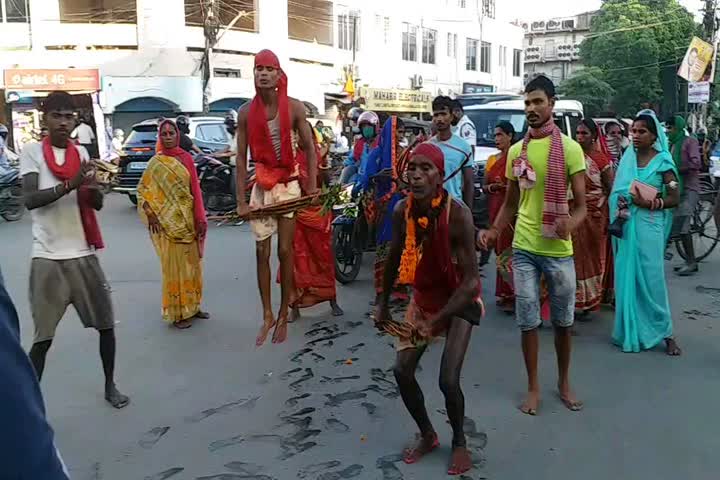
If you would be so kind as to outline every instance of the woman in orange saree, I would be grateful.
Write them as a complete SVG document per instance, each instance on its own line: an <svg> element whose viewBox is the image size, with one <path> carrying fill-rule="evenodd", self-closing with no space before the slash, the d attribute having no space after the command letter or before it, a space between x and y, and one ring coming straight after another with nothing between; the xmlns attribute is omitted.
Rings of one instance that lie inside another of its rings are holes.
<svg viewBox="0 0 720 480"><path fill-rule="evenodd" d="M291 303L292 313L290 321L294 321L300 318L300 309L309 307L326 302L330 303L333 316L340 316L344 313L337 303L336 293L334 255L332 247L332 212L322 212L322 206L314 205L297 212L296 217L296 227L293 241L294 249L294 277L295 297ZM304 153L299 149L297 153L297 160L300 167L300 181L302 186L307 178L307 166ZM328 176L329 164L319 165L317 186L321 188L328 183ZM316 158L322 158L318 150Z"/></svg>
<svg viewBox="0 0 720 480"><path fill-rule="evenodd" d="M190 328L194 319L207 319L210 315L200 310L203 285L201 262L207 226L207 221L198 178L192 157L179 147L180 133L173 121L165 120L159 125L157 153L150 161L138 185L138 209L141 219L148 227L152 241L161 262L162 274L162 315L164 320L180 329Z"/></svg>
<svg viewBox="0 0 720 480"><path fill-rule="evenodd" d="M487 193L490 224L492 224L499 213L504 201L507 181L506 172L506 166L507 154L513 143L515 132L513 125L506 120L498 124L495 130L496 147L501 151L497 154L490 156L486 165L484 189ZM496 281L496 291L497 305L508 313L514 312L515 299L512 275L512 263L513 224L509 224L499 235L495 247L497 268Z"/></svg>
<svg viewBox="0 0 720 480"><path fill-rule="evenodd" d="M596 310L611 297L612 285L611 271L612 259L610 255L608 230L609 222L608 196L611 191L614 177L611 158L604 144L604 138L599 135L599 129L593 120L585 119L577 126L576 139L584 150L586 163L586 190L587 216L585 220L573 233L573 242L577 282L576 301L576 309L586 314Z"/></svg>

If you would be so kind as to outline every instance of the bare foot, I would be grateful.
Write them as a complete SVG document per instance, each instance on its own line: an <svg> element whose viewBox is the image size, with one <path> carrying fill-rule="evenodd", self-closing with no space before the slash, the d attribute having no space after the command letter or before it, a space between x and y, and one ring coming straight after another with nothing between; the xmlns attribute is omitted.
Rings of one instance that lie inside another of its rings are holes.
<svg viewBox="0 0 720 480"><path fill-rule="evenodd" d="M578 400L575 396L571 391L569 387L562 388L559 384L558 389L558 395L560 399L567 409L571 411L577 412L582 410L584 406L583 402Z"/></svg>
<svg viewBox="0 0 720 480"><path fill-rule="evenodd" d="M272 339L272 344L279 344L284 343L287 338L288 322L287 317L279 317L276 324Z"/></svg>
<svg viewBox="0 0 720 480"><path fill-rule="evenodd" d="M471 469L473 465L471 455L467 448L463 446L453 447L448 471L448 475L454 476L463 474Z"/></svg>
<svg viewBox="0 0 720 480"><path fill-rule="evenodd" d="M335 299L330 301L332 312L332 316L343 316L344 312L337 303Z"/></svg>
<svg viewBox="0 0 720 480"><path fill-rule="evenodd" d="M673 338L669 338L665 340L666 342L666 351L667 355L672 356L680 356L682 353L682 351L675 340Z"/></svg>
<svg viewBox="0 0 720 480"><path fill-rule="evenodd" d="M201 310L193 316L195 317L193 318L202 319L208 319L210 318L210 314L207 312Z"/></svg>
<svg viewBox="0 0 720 480"><path fill-rule="evenodd" d="M418 462L422 457L431 452L439 446L439 440L436 432L432 432L424 436L422 435L417 435L415 445L406 449L403 453L403 461L407 464L413 464Z"/></svg>
<svg viewBox="0 0 720 480"><path fill-rule="evenodd" d="M115 409L121 409L127 406L130 402L129 397L120 393L114 384L106 386L105 393L105 397L106 401L112 405Z"/></svg>
<svg viewBox="0 0 720 480"><path fill-rule="evenodd" d="M528 415L534 416L537 415L538 408L539 406L540 396L539 392L535 391L529 391L525 400L519 408L520 411Z"/></svg>
<svg viewBox="0 0 720 480"><path fill-rule="evenodd" d="M274 317L272 313L268 314L265 314L263 324L258 335L256 339L256 346L258 347L263 345L266 340L270 330L275 326L275 322Z"/></svg>
<svg viewBox="0 0 720 480"><path fill-rule="evenodd" d="M291 313L289 320L290 324L295 322L301 318L301 315L299 307L293 307Z"/></svg>
<svg viewBox="0 0 720 480"><path fill-rule="evenodd" d="M192 325L192 320L190 319L185 319L173 323L173 326L178 329L186 329L191 327Z"/></svg>

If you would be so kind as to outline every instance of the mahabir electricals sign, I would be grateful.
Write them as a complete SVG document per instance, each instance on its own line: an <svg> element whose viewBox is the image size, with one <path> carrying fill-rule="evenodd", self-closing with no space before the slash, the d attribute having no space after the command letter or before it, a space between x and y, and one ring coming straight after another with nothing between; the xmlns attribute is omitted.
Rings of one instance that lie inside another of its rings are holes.
<svg viewBox="0 0 720 480"><path fill-rule="evenodd" d="M431 111L431 105L432 97L430 92L419 91L415 90L383 89L368 88L361 91L365 100L365 105L368 110L384 112L404 112L423 113Z"/></svg>

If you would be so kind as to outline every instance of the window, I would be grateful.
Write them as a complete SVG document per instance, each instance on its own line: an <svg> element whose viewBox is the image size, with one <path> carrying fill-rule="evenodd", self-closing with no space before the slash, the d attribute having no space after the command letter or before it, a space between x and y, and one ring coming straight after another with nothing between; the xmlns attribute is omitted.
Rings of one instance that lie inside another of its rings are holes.
<svg viewBox="0 0 720 480"><path fill-rule="evenodd" d="M466 0L458 0L458 6L461 8L466 8L466 4L467 4Z"/></svg>
<svg viewBox="0 0 720 480"><path fill-rule="evenodd" d="M457 58L457 34L448 33L447 38L447 56L450 58Z"/></svg>
<svg viewBox="0 0 720 480"><path fill-rule="evenodd" d="M513 53L513 76L516 77L520 77L521 75L521 59L522 51L514 48Z"/></svg>
<svg viewBox="0 0 720 480"><path fill-rule="evenodd" d="M429 64L435 64L436 52L436 43L437 33L435 30L427 29L423 29L423 44L422 59L422 63Z"/></svg>
<svg viewBox="0 0 720 480"><path fill-rule="evenodd" d="M480 59L480 71L486 73L491 73L491 44L488 42L481 42Z"/></svg>
<svg viewBox="0 0 720 480"><path fill-rule="evenodd" d="M220 27L224 28L231 24L237 15L242 12L243 13L230 30L254 32L258 32L258 0L216 0ZM187 26L191 26L202 27L204 22L203 4L208 3L195 0L184 0L185 10L185 22ZM295 1L292 3L299 3Z"/></svg>
<svg viewBox="0 0 720 480"><path fill-rule="evenodd" d="M417 60L417 33L418 27L411 25L407 23L403 23L402 44L402 60L416 62Z"/></svg>
<svg viewBox="0 0 720 480"><path fill-rule="evenodd" d="M495 0L482 0L482 15L485 17L491 18L495 19Z"/></svg>
<svg viewBox="0 0 720 480"><path fill-rule="evenodd" d="M466 41L466 70L471 71L477 71L478 42L478 40L468 38Z"/></svg>
<svg viewBox="0 0 720 480"><path fill-rule="evenodd" d="M353 11L338 14L338 47L343 50L356 51L360 50L360 40L359 36L360 26L360 19L359 12Z"/></svg>
<svg viewBox="0 0 720 480"><path fill-rule="evenodd" d="M0 0L0 20L4 23L29 23L29 18L28 14L29 10L28 5L28 0Z"/></svg>
<svg viewBox="0 0 720 480"><path fill-rule="evenodd" d="M137 23L137 8L135 0L59 0L60 21L64 23L91 23L104 24L108 23L127 24L133 24ZM14 0L6 0L5 3L19 3Z"/></svg>
<svg viewBox="0 0 720 480"><path fill-rule="evenodd" d="M227 142L227 136L225 127L221 124L204 124L202 125L198 125L196 132L196 137L197 139L215 143L223 143Z"/></svg>
<svg viewBox="0 0 720 480"><path fill-rule="evenodd" d="M298 40L332 46L334 42L333 22L325 20L333 17L333 5L331 1L325 0L288 0L288 35L290 39Z"/></svg>

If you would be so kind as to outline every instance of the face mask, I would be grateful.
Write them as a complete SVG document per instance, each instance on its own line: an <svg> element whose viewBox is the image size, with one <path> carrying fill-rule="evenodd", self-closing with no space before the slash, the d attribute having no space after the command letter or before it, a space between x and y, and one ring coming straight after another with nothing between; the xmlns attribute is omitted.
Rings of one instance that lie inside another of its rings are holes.
<svg viewBox="0 0 720 480"><path fill-rule="evenodd" d="M366 139L370 139L374 137L375 135L375 128L371 126L365 126L361 128L362 136Z"/></svg>

